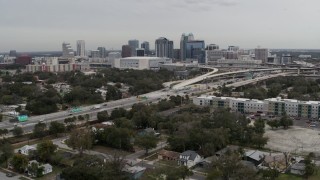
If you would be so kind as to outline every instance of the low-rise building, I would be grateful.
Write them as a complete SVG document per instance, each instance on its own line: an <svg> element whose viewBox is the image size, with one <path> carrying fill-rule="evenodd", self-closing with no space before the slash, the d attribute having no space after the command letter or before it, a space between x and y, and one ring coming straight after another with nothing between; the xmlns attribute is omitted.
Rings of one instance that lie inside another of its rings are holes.
<svg viewBox="0 0 320 180"><path fill-rule="evenodd" d="M148 69L156 70L160 68L160 64L163 64L172 63L172 59L163 57L129 57L125 58L116 59L112 62L111 62L113 67L121 69L135 69L139 70Z"/></svg>
<svg viewBox="0 0 320 180"><path fill-rule="evenodd" d="M201 106L210 106L214 108L230 108L232 111L244 113L264 113L272 115L282 115L286 113L288 116L297 117L309 118L318 119L320 118L320 101L301 101L293 99L282 99L279 97L275 98L271 98L263 100L250 99L229 97L224 97L208 96L207 95L193 98L193 104Z"/></svg>

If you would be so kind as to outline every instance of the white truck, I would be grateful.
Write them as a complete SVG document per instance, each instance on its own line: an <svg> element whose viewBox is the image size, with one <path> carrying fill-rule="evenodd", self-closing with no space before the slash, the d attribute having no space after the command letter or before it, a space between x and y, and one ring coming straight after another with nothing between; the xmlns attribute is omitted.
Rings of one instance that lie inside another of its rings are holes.
<svg viewBox="0 0 320 180"><path fill-rule="evenodd" d="M91 108L93 109L100 109L101 107L101 105L96 105Z"/></svg>

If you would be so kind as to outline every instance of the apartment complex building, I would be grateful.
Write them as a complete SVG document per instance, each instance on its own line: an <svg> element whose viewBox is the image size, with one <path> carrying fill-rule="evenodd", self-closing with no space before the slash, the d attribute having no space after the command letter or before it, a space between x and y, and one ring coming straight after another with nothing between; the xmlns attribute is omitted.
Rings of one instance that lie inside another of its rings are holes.
<svg viewBox="0 0 320 180"><path fill-rule="evenodd" d="M250 99L240 98L227 97L205 96L201 96L193 98L193 104L201 106L211 106L214 108L230 108L231 111L243 113L255 113L259 112L274 115L282 115L285 113L289 116L296 117L313 118L317 119L320 118L320 101L301 101L293 99L281 99L280 97L267 99L263 100Z"/></svg>

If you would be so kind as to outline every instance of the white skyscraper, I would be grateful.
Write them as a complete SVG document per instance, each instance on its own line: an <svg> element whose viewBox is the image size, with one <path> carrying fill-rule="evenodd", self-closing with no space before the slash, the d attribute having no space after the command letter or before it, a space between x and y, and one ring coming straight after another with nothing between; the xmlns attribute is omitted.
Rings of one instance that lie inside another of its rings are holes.
<svg viewBox="0 0 320 180"><path fill-rule="evenodd" d="M74 56L74 52L70 44L70 43L63 42L62 47L62 57L65 58L73 58Z"/></svg>
<svg viewBox="0 0 320 180"><path fill-rule="evenodd" d="M81 57L85 57L85 41L83 40L78 40L77 43L77 54L76 55Z"/></svg>

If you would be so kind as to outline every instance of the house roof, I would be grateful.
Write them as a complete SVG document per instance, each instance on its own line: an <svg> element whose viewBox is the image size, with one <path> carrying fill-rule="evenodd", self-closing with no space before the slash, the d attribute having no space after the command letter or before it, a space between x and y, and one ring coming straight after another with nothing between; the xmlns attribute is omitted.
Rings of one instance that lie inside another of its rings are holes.
<svg viewBox="0 0 320 180"><path fill-rule="evenodd" d="M296 170L304 171L305 169L305 164L303 163L299 163L301 162L294 164L291 166L291 169Z"/></svg>
<svg viewBox="0 0 320 180"><path fill-rule="evenodd" d="M39 162L35 160L32 160L27 163L31 165L33 163L39 164Z"/></svg>
<svg viewBox="0 0 320 180"><path fill-rule="evenodd" d="M195 158L196 158L198 154L194 151L190 150L188 150L180 154L182 156L189 156L189 159L187 160L195 160Z"/></svg>
<svg viewBox="0 0 320 180"><path fill-rule="evenodd" d="M279 162L285 162L285 155L281 154L277 155L266 155L264 160L266 163Z"/></svg>
<svg viewBox="0 0 320 180"><path fill-rule="evenodd" d="M18 150L24 151L29 150L35 150L37 149L33 146L26 145L22 147Z"/></svg>
<svg viewBox="0 0 320 180"><path fill-rule="evenodd" d="M43 164L42 167L44 167L45 170L50 169L52 169L52 166L51 165L47 163L48 164Z"/></svg>
<svg viewBox="0 0 320 180"><path fill-rule="evenodd" d="M245 156L257 161L261 161L259 160L263 159L264 156L268 155L268 153L256 150L249 150L251 151L246 151L245 154Z"/></svg>
<svg viewBox="0 0 320 180"><path fill-rule="evenodd" d="M179 157L179 153L177 152L165 150L161 150L159 153L159 155L168 157L173 158L178 158Z"/></svg>

